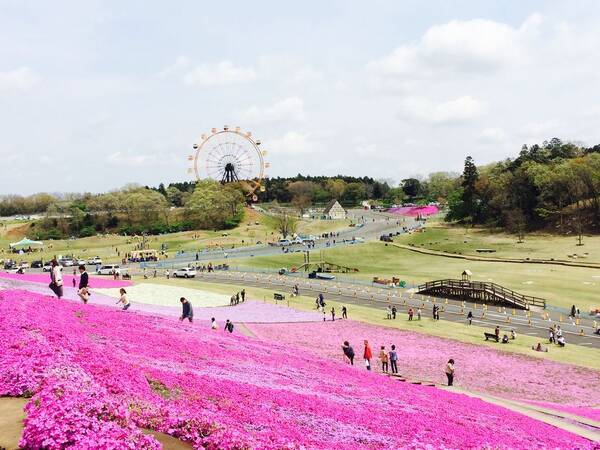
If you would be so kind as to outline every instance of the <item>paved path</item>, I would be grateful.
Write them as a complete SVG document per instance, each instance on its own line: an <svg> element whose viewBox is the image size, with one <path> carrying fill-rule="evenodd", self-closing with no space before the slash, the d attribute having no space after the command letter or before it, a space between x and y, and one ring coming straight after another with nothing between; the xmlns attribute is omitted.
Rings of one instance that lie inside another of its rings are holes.
<svg viewBox="0 0 600 450"><path fill-rule="evenodd" d="M484 394L468 391L457 386L439 386L437 387L451 392L464 394L468 396L478 398L486 402L497 405L559 428L583 437L595 442L600 442L600 423L591 419L552 409L540 407L526 403L496 397Z"/></svg>
<svg viewBox="0 0 600 450"><path fill-rule="evenodd" d="M519 334L525 334L537 338L546 346L549 326L555 323L561 324L568 346L573 344L600 349L600 336L594 335L591 320L582 320L579 326L566 320L559 322L560 315L544 311L532 311L531 316L527 316L525 311L490 307L485 309L472 303L465 303L454 301L446 301L429 297L411 294L406 290L372 286L368 284L355 284L337 280L325 281L303 278L303 273L293 276L264 273L223 271L210 273L203 272L199 273L197 279L201 281L260 287L269 289L289 295L294 284L298 284L301 295L316 295L322 292L327 298L351 305L359 305L380 309L383 315L388 304L396 304L400 317L404 317L409 307L422 309L423 316L431 315L432 306L437 303L442 308L441 319L465 324L467 311L471 310L474 315L473 323L493 330L498 324L503 331L513 329Z"/></svg>

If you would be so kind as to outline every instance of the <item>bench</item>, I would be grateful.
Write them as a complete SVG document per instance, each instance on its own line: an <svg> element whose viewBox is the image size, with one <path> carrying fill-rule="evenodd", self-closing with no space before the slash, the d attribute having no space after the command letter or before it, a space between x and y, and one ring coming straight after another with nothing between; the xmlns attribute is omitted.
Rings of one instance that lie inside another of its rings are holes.
<svg viewBox="0 0 600 450"><path fill-rule="evenodd" d="M274 300L285 300L285 295L277 293L274 293L273 298L274 296Z"/></svg>
<svg viewBox="0 0 600 450"><path fill-rule="evenodd" d="M499 342L499 336L498 336L494 333L492 333L484 332L485 339L486 341L490 339L492 339L496 341L497 342Z"/></svg>

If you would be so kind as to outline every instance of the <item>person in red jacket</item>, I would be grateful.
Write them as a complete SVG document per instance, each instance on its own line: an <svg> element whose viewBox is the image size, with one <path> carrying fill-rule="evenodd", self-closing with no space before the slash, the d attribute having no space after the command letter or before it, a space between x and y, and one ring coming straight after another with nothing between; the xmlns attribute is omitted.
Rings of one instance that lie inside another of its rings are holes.
<svg viewBox="0 0 600 450"><path fill-rule="evenodd" d="M364 343L364 353L363 358L364 356L365 363L367 370L371 371L371 366L372 352L371 348L367 340L365 340Z"/></svg>

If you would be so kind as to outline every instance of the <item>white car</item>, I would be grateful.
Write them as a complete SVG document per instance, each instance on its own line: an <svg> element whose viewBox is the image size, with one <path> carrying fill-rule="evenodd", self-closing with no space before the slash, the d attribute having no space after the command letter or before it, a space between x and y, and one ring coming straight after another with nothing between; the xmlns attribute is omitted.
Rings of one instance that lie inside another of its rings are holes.
<svg viewBox="0 0 600 450"><path fill-rule="evenodd" d="M176 270L173 273L173 277L180 278L178 277L187 278L191 278L195 277L197 273L196 269L188 267L184 267Z"/></svg>
<svg viewBox="0 0 600 450"><path fill-rule="evenodd" d="M30 264L27 262L22 262L19 264L19 268L26 269L30 268Z"/></svg>
<svg viewBox="0 0 600 450"><path fill-rule="evenodd" d="M52 270L52 266L50 262L46 262L45 264L44 262L43 269L42 267L43 272L50 272Z"/></svg>
<svg viewBox="0 0 600 450"><path fill-rule="evenodd" d="M120 266L115 264L109 264L107 265L103 265L99 267L95 270L98 275L112 275L115 273L120 273Z"/></svg>
<svg viewBox="0 0 600 450"><path fill-rule="evenodd" d="M76 263L76 265L84 265L86 264L86 260L82 259L78 259Z"/></svg>
<svg viewBox="0 0 600 450"><path fill-rule="evenodd" d="M87 263L91 265L102 265L102 261L100 257L97 256L89 259L88 259Z"/></svg>

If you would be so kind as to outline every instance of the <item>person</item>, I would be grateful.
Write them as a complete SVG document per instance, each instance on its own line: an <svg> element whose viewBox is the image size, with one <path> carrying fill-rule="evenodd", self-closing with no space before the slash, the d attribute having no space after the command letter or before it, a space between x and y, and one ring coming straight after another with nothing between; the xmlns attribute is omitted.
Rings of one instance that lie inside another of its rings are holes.
<svg viewBox="0 0 600 450"><path fill-rule="evenodd" d="M79 268L80 275L80 279L78 289L78 295L82 300L85 305L88 302L89 296L88 286L89 284L89 276L84 265L80 265Z"/></svg>
<svg viewBox="0 0 600 450"><path fill-rule="evenodd" d="M392 374L398 374L397 361L398 358L395 345L391 345L391 349L389 353L388 357L391 367Z"/></svg>
<svg viewBox="0 0 600 450"><path fill-rule="evenodd" d="M216 330L218 329L218 325L215 318L213 318L215 317L211 318L211 328L212 330Z"/></svg>
<svg viewBox="0 0 600 450"><path fill-rule="evenodd" d="M509 343L509 338L507 334L505 333L502 338L502 343L505 344Z"/></svg>
<svg viewBox="0 0 600 450"><path fill-rule="evenodd" d="M235 304L235 295L232 295L230 299L230 306L234 306Z"/></svg>
<svg viewBox="0 0 600 450"><path fill-rule="evenodd" d="M410 321L414 320L413 319L414 312L412 308L409 308L408 313L408 320Z"/></svg>
<svg viewBox="0 0 600 450"><path fill-rule="evenodd" d="M571 310L571 312L570 316L574 318L576 317L576 306L574 305L572 305Z"/></svg>
<svg viewBox="0 0 600 450"><path fill-rule="evenodd" d="M417 320L419 320L420 322L421 318L421 310L419 307L417 310Z"/></svg>
<svg viewBox="0 0 600 450"><path fill-rule="evenodd" d="M320 303L319 298L318 296L315 300L316 308L318 311L320 308Z"/></svg>
<svg viewBox="0 0 600 450"><path fill-rule="evenodd" d="M153 274L153 278L156 278L157 276L157 271L158 270L154 269Z"/></svg>
<svg viewBox="0 0 600 450"><path fill-rule="evenodd" d="M347 310L346 306L342 306L342 317L343 319L347 319Z"/></svg>
<svg viewBox="0 0 600 450"><path fill-rule="evenodd" d="M436 320L437 305L434 305L432 309L432 314L433 320Z"/></svg>
<svg viewBox="0 0 600 450"><path fill-rule="evenodd" d="M147 272L146 273L146 268L144 268L143 271L143 277L144 279L148 279Z"/></svg>
<svg viewBox="0 0 600 450"><path fill-rule="evenodd" d="M342 348L344 356L348 359L350 364L353 365L353 364L355 353L353 349L350 345L348 341L344 341Z"/></svg>
<svg viewBox="0 0 600 450"><path fill-rule="evenodd" d="M532 349L539 352L548 352L548 349L543 347L541 344L541 343L538 342L537 346L532 346Z"/></svg>
<svg viewBox="0 0 600 450"><path fill-rule="evenodd" d="M371 371L372 350L367 340L364 340L364 351L363 356L367 370Z"/></svg>
<svg viewBox="0 0 600 450"><path fill-rule="evenodd" d="M180 297L180 301L182 304L182 314L180 318L180 322L187 318L191 324L192 320L193 322L193 311L191 303L184 297Z"/></svg>
<svg viewBox="0 0 600 450"><path fill-rule="evenodd" d="M332 321L335 321L335 310L333 306L331 309L331 313Z"/></svg>
<svg viewBox="0 0 600 450"><path fill-rule="evenodd" d="M130 303L128 299L126 294L126 290L124 288L120 288L119 293L120 291L120 297L116 304L118 304L117 305L121 303L123 304L123 306L122 310L126 310L130 307Z"/></svg>
<svg viewBox="0 0 600 450"><path fill-rule="evenodd" d="M560 347L565 347L566 342L564 337L562 334L557 338L557 342Z"/></svg>
<svg viewBox="0 0 600 450"><path fill-rule="evenodd" d="M165 271L165 275L167 279L170 279L170 273L168 269Z"/></svg>
<svg viewBox="0 0 600 450"><path fill-rule="evenodd" d="M238 291L235 296L235 304L238 305L240 301L240 294Z"/></svg>
<svg viewBox="0 0 600 450"><path fill-rule="evenodd" d="M455 373L454 360L450 358L446 365L445 370L448 382L448 386L453 386L454 375Z"/></svg>
<svg viewBox="0 0 600 450"><path fill-rule="evenodd" d="M387 319L391 319L392 317L392 310L391 305L388 305L387 308Z"/></svg>
<svg viewBox="0 0 600 450"><path fill-rule="evenodd" d="M555 341L554 330L551 326L549 329L549 341L550 343L554 343Z"/></svg>
<svg viewBox="0 0 600 450"><path fill-rule="evenodd" d="M511 329L511 339L514 340L516 339L516 333L514 329Z"/></svg>
<svg viewBox="0 0 600 450"><path fill-rule="evenodd" d="M498 340L500 336L500 327L498 326L496 326L495 331L495 335Z"/></svg>
<svg viewBox="0 0 600 450"><path fill-rule="evenodd" d="M379 357L381 365L382 371L384 373L388 373L388 355L385 350L385 346L381 346L380 351Z"/></svg>
<svg viewBox="0 0 600 450"><path fill-rule="evenodd" d="M244 302L245 302L245 298L246 294L245 289L242 289L241 294L241 301Z"/></svg>
<svg viewBox="0 0 600 450"><path fill-rule="evenodd" d="M228 319L227 318L224 330L230 332L228 333L233 333L234 327L233 323Z"/></svg>
<svg viewBox="0 0 600 450"><path fill-rule="evenodd" d="M393 305L392 308L392 319L396 320L397 309L395 305Z"/></svg>
<svg viewBox="0 0 600 450"><path fill-rule="evenodd" d="M76 286L76 271L74 268L73 272L72 283L73 288L77 287Z"/></svg>
<svg viewBox="0 0 600 450"><path fill-rule="evenodd" d="M467 317L469 325L473 324L472 323L473 315L472 311L469 311L467 315Z"/></svg>
<svg viewBox="0 0 600 450"><path fill-rule="evenodd" d="M556 335L557 340L563 336L563 334L562 330L560 326L558 326L556 330L555 337Z"/></svg>
<svg viewBox="0 0 600 450"><path fill-rule="evenodd" d="M51 281L49 285L50 288L55 294L59 300L63 295L63 284L61 268L55 258L51 262L51 269L50 273Z"/></svg>
<svg viewBox="0 0 600 450"><path fill-rule="evenodd" d="M296 283L293 288L293 295L295 296L299 296L299 287Z"/></svg>

